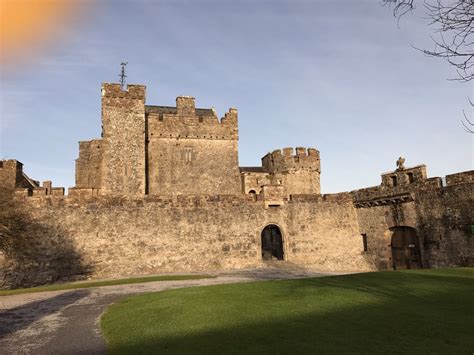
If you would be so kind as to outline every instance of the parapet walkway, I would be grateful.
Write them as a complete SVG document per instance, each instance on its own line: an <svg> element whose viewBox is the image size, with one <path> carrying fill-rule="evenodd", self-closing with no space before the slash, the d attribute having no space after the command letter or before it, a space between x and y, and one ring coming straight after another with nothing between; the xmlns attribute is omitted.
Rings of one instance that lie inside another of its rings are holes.
<svg viewBox="0 0 474 355"><path fill-rule="evenodd" d="M179 288L274 279L290 279L306 277L316 277L327 276L332 274L310 271L286 262L269 262L265 268L207 273L217 277L208 279L175 281L160 281L138 284L107 286L85 289L45 292L5 296L0 296L0 348L2 354L106 354L106 345L101 336L99 320L106 307L124 297L137 294Z"/></svg>

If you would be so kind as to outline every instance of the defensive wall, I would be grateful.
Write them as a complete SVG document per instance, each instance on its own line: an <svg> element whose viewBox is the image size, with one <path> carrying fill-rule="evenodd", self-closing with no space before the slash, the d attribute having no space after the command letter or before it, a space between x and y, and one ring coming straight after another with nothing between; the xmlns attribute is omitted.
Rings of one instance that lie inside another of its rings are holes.
<svg viewBox="0 0 474 355"><path fill-rule="evenodd" d="M281 229L284 246L284 259L298 264L311 266L323 271L333 271L372 270L372 265L368 264L362 254L355 210L349 193L309 198L303 196L287 201L281 201L281 205L265 208L264 201L247 195L179 196L149 196L144 198L103 196L79 197L59 197L55 196L31 197L22 199L22 210L29 215L28 243L20 262L3 260L4 284L24 285L85 277L100 278L166 272L212 270L263 266L261 250L261 235L263 228L269 224L276 224ZM67 246L63 252L61 245Z"/></svg>
<svg viewBox="0 0 474 355"><path fill-rule="evenodd" d="M382 184L379 186L352 191L360 233L365 236L368 246L367 254L372 256L378 270L388 270L392 269L391 241L392 231L395 227L404 226L414 228L421 245L422 266L426 268L437 267L467 266L474 264L474 234L472 229L474 224L474 170L446 176L446 186L441 178L426 178L426 166L421 166L382 174Z"/></svg>
<svg viewBox="0 0 474 355"><path fill-rule="evenodd" d="M69 279L118 277L166 272L212 270L264 266L262 259L262 230L268 225L277 225L282 232L284 260L323 271L363 271L391 269L390 243L391 229L398 226L409 226L414 228L420 237L423 267L444 267L470 265L474 264L473 239L470 229L473 219L473 172L449 175L447 186L442 186L439 178L426 180L417 185L392 187L381 186L344 193L327 195L309 194L286 195L278 184L272 189L267 186L261 195L226 195L121 197L107 196L42 196L20 197L22 211L28 215L28 243L23 255L15 260L0 256L3 287L22 286ZM367 237L368 247L364 252L363 234Z"/></svg>

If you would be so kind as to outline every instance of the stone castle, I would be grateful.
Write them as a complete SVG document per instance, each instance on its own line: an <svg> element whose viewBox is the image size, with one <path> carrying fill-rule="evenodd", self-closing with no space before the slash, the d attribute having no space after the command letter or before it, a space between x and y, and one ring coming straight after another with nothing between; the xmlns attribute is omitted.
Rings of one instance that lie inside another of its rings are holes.
<svg viewBox="0 0 474 355"><path fill-rule="evenodd" d="M79 156L76 160L76 184L65 197L63 188L53 187L50 180L40 184L23 173L21 162L7 159L0 164L0 185L14 189L22 210L30 217L28 256L20 263L9 254L0 250L0 264L5 285L14 286L85 277L113 277L175 271L206 270L265 266L268 260L281 260L323 271L361 271L474 265L473 206L474 171L461 172L441 178L428 178L424 164L406 169L401 158L396 170L382 174L380 186L335 194L320 194L320 153L315 148L280 148L263 156L261 167L238 167L238 110L231 108L220 121L214 109L196 108L194 97L177 97L175 107L146 105L146 87L141 85L102 84L102 138L79 142Z"/></svg>

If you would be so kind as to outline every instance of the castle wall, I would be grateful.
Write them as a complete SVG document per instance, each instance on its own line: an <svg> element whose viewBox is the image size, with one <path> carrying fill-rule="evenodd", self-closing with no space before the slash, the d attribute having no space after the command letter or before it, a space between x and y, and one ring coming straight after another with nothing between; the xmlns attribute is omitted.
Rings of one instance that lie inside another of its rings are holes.
<svg viewBox="0 0 474 355"><path fill-rule="evenodd" d="M11 189L21 186L17 186L21 180L22 174L22 164L15 160L4 160L0 162L0 186Z"/></svg>
<svg viewBox="0 0 474 355"><path fill-rule="evenodd" d="M241 169L241 176L242 192L245 194L254 193L257 195L262 193L262 188L264 185L268 185L272 183L271 178L269 173L261 171L246 171ZM256 170L260 170L257 167Z"/></svg>
<svg viewBox="0 0 474 355"><path fill-rule="evenodd" d="M76 165L75 186L78 188L91 188L100 189L102 184L102 138L89 141L83 141L79 142L79 157L76 161Z"/></svg>
<svg viewBox="0 0 474 355"><path fill-rule="evenodd" d="M275 178L280 181L284 186L287 194L320 194L320 180L319 173L309 170L296 170L280 173L276 173Z"/></svg>
<svg viewBox="0 0 474 355"><path fill-rule="evenodd" d="M391 228L399 226L407 226L415 229L420 242L423 267L446 267L474 265L474 237L471 229L474 222L474 186L472 182L474 171L451 175L447 186L443 187L440 178L433 178L411 183L407 182L394 188L385 185L353 191L353 195L361 234L366 234L368 245L367 257L371 257L378 269L389 271L392 267L391 242L392 233Z"/></svg>
<svg viewBox="0 0 474 355"><path fill-rule="evenodd" d="M0 187L8 190L17 189L19 194L24 193L31 195L32 191L40 186L39 185L38 181L33 180L28 177L23 171L23 164L15 159L10 159L6 160L0 160Z"/></svg>
<svg viewBox="0 0 474 355"><path fill-rule="evenodd" d="M474 184L457 180L456 184L446 186L441 189L432 189L422 190L416 193L418 223L420 236L424 244L425 260L425 267L437 267L470 266L474 265ZM470 173L470 180L474 177L474 172Z"/></svg>
<svg viewBox="0 0 474 355"><path fill-rule="evenodd" d="M372 261L363 252L363 245L360 238L357 215L350 195L345 193L330 195L293 195L285 208L287 212L288 248L291 253L291 261L297 264L307 266L326 271L343 271L347 270L358 271L372 271L376 269Z"/></svg>
<svg viewBox="0 0 474 355"><path fill-rule="evenodd" d="M146 190L145 161L145 86L139 85L128 85L126 90L122 91L119 84L102 84L102 132L103 136L102 149L102 162L101 193L113 195L144 195Z"/></svg>
<svg viewBox="0 0 474 355"><path fill-rule="evenodd" d="M165 272L206 270L262 266L261 247L261 232L267 224L276 224L281 228L284 244L285 260L316 268L322 271L364 271L372 268L361 253L356 215L351 200L343 196L314 198L301 196L282 206L265 208L263 201L255 201L249 196L177 196L177 198L152 196L141 199L102 196L83 198L45 196L26 198L23 205L32 219L29 224L28 243L30 261L16 267L4 263L3 268L9 275L9 280L21 280L25 283L44 282L72 277L77 274L94 278L114 277ZM76 261L66 270L50 260L65 255L74 255L70 259ZM60 250L61 245L67 246L67 251ZM53 255L44 251L54 250Z"/></svg>

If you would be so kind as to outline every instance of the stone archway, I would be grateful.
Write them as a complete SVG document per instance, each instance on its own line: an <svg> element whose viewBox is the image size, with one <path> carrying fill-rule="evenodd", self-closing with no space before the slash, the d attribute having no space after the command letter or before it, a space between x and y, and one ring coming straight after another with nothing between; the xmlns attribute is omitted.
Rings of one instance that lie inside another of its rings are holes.
<svg viewBox="0 0 474 355"><path fill-rule="evenodd" d="M262 260L270 260L275 259L280 260L284 260L283 240L282 235L280 229L277 225L272 224L268 225L262 230L261 237Z"/></svg>
<svg viewBox="0 0 474 355"><path fill-rule="evenodd" d="M422 267L420 244L419 239L414 228L403 226L399 227L394 227L390 229L392 231L391 242L392 260L394 270L405 269L417 269Z"/></svg>

